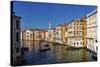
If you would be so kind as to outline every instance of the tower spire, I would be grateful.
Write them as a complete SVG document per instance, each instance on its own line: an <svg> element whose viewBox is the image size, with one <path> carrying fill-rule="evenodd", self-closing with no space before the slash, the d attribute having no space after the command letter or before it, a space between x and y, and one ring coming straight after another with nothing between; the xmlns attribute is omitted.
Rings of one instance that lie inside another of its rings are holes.
<svg viewBox="0 0 100 67"><path fill-rule="evenodd" d="M51 22L49 20L49 29L51 29Z"/></svg>

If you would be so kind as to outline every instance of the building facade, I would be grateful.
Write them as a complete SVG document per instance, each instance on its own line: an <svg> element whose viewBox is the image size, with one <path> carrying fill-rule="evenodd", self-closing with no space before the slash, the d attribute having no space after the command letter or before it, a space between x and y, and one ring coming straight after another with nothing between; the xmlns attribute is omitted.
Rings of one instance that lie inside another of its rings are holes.
<svg viewBox="0 0 100 67"><path fill-rule="evenodd" d="M92 51L96 53L97 53L97 42L98 44L97 35L97 10L96 9L94 10L88 14L87 15L87 48Z"/></svg>
<svg viewBox="0 0 100 67"><path fill-rule="evenodd" d="M51 22L49 22L49 26L48 33L48 42L54 42L54 28L52 28L52 26Z"/></svg>
<svg viewBox="0 0 100 67"><path fill-rule="evenodd" d="M34 41L39 41L41 36L40 33L40 29L34 29Z"/></svg>
<svg viewBox="0 0 100 67"><path fill-rule="evenodd" d="M68 24L68 45L72 47L86 47L86 22L85 17L83 18L76 19L72 21L70 21L72 22Z"/></svg>
<svg viewBox="0 0 100 67"><path fill-rule="evenodd" d="M56 27L55 28L55 37L54 35L55 40L53 40L57 43L62 44L63 43L62 40L62 34L61 25L60 25Z"/></svg>
<svg viewBox="0 0 100 67"><path fill-rule="evenodd" d="M14 14L12 14L11 17L11 25L12 23L11 28L11 32L12 30L11 35L11 54L12 52L11 59L11 64L13 65L17 65L19 60L20 63L21 55L21 47L20 43L21 45L20 41L21 43L20 36L20 28L21 30L20 25L21 21L21 17L17 16Z"/></svg>
<svg viewBox="0 0 100 67"><path fill-rule="evenodd" d="M54 42L54 28L50 29L48 31L48 41L50 42Z"/></svg>
<svg viewBox="0 0 100 67"><path fill-rule="evenodd" d="M28 29L26 30L21 31L22 33L22 41L21 39L22 43L22 47L28 47L29 45L28 46L29 42L33 43L34 41L34 30L32 29Z"/></svg>
<svg viewBox="0 0 100 67"><path fill-rule="evenodd" d="M23 31L22 32L22 39L25 41L34 41L45 40L46 36L46 31L41 29L27 29Z"/></svg>
<svg viewBox="0 0 100 67"><path fill-rule="evenodd" d="M45 34L45 40L48 41L48 31L46 31Z"/></svg>
<svg viewBox="0 0 100 67"><path fill-rule="evenodd" d="M60 25L61 27L61 36L62 44L67 44L68 39L67 34L67 28L68 24L66 23L64 23Z"/></svg>

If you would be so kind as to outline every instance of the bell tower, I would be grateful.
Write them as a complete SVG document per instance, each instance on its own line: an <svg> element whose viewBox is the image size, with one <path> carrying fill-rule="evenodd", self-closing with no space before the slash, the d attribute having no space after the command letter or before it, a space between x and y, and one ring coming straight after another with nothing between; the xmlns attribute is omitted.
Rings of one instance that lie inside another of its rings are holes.
<svg viewBox="0 0 100 67"><path fill-rule="evenodd" d="M49 20L49 29L51 29L51 22Z"/></svg>

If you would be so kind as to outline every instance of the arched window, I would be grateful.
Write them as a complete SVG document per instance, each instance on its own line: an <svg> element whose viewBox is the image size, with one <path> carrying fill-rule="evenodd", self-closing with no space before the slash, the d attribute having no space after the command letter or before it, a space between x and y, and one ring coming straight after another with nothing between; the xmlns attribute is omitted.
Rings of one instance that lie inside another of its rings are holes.
<svg viewBox="0 0 100 67"><path fill-rule="evenodd" d="M74 44L75 46L75 41Z"/></svg>
<svg viewBox="0 0 100 67"><path fill-rule="evenodd" d="M79 42L77 42L77 45L79 45Z"/></svg>
<svg viewBox="0 0 100 67"><path fill-rule="evenodd" d="M16 28L19 29L19 20L16 20Z"/></svg>
<svg viewBox="0 0 100 67"><path fill-rule="evenodd" d="M82 42L80 42L80 45L82 45Z"/></svg>

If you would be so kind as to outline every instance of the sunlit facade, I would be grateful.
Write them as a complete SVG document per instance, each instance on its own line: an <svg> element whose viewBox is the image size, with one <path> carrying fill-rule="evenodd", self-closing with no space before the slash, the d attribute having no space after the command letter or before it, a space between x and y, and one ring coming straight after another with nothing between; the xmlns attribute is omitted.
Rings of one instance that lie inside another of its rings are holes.
<svg viewBox="0 0 100 67"><path fill-rule="evenodd" d="M49 22L49 26L48 33L48 41L50 42L54 42L54 30L56 29L52 28L52 26L51 22Z"/></svg>
<svg viewBox="0 0 100 67"><path fill-rule="evenodd" d="M46 38L46 30L42 29L39 30L40 34L39 33L40 37L40 40L43 40L43 42Z"/></svg>
<svg viewBox="0 0 100 67"><path fill-rule="evenodd" d="M97 9L94 10L88 14L87 15L87 48L92 51L96 53L97 53L97 42L98 44L97 35Z"/></svg>
<svg viewBox="0 0 100 67"><path fill-rule="evenodd" d="M67 28L68 24L66 23L64 23L60 25L61 27L61 36L62 44L67 44L68 39L67 35L68 31L67 33Z"/></svg>
<svg viewBox="0 0 100 67"><path fill-rule="evenodd" d="M61 25L60 25L56 27L55 28L55 42L61 44L62 44L62 38L61 33L62 33L61 29Z"/></svg>
<svg viewBox="0 0 100 67"><path fill-rule="evenodd" d="M46 36L46 31L41 29L27 29L23 31L22 32L22 39L28 41L34 41L37 40L35 41L41 40L45 40Z"/></svg>
<svg viewBox="0 0 100 67"><path fill-rule="evenodd" d="M45 34L45 40L48 41L48 31L46 31Z"/></svg>
<svg viewBox="0 0 100 67"><path fill-rule="evenodd" d="M52 28L53 29L49 29L48 32L48 40L49 42L53 42L54 38L54 29Z"/></svg>
<svg viewBox="0 0 100 67"><path fill-rule="evenodd" d="M76 19L72 21L68 24L68 46L75 47L86 47L86 36L85 38L86 34L86 22L85 18L78 18L80 19Z"/></svg>

